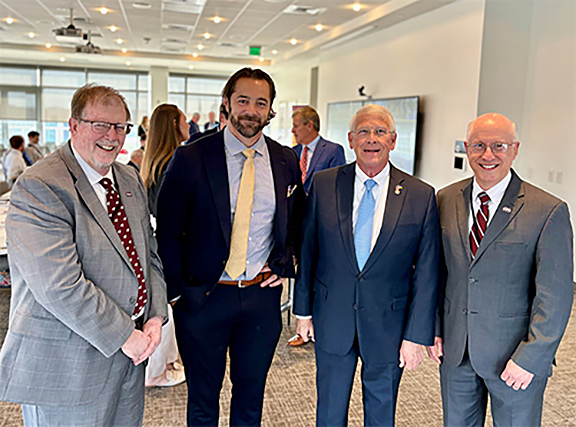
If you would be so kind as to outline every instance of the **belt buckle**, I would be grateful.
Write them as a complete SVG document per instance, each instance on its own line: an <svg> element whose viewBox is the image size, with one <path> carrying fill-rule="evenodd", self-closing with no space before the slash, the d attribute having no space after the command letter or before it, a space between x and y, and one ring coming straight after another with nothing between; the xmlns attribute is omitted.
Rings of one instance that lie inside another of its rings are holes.
<svg viewBox="0 0 576 427"><path fill-rule="evenodd" d="M241 283L243 282L242 280L238 280L238 288L244 288L248 287L244 285Z"/></svg>

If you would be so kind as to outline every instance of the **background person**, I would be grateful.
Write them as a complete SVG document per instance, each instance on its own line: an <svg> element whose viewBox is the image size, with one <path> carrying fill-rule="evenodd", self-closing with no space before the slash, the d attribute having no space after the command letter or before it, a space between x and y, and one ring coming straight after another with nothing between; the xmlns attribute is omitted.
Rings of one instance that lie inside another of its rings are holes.
<svg viewBox="0 0 576 427"><path fill-rule="evenodd" d="M11 148L3 156L2 163L4 171L4 175L6 180L10 186L12 188L17 178L23 173L27 166L23 153L24 153L24 138L19 135L15 135L10 138L9 142Z"/></svg>
<svg viewBox="0 0 576 427"><path fill-rule="evenodd" d="M211 129L220 127L219 126L219 124L215 119L215 113L212 111L210 111L208 115L209 117L209 121L205 123L204 128L204 130L205 132Z"/></svg>
<svg viewBox="0 0 576 427"><path fill-rule="evenodd" d="M141 141L143 140L145 141L148 134L149 128L149 120L148 116L143 116L141 122L138 127L138 136ZM143 143L142 146L144 145Z"/></svg>
<svg viewBox="0 0 576 427"><path fill-rule="evenodd" d="M37 131L32 131L27 134L29 142L28 145L25 149L24 152L30 160L31 164L35 163L39 160L44 157L44 153L39 145L39 139L40 135Z"/></svg>

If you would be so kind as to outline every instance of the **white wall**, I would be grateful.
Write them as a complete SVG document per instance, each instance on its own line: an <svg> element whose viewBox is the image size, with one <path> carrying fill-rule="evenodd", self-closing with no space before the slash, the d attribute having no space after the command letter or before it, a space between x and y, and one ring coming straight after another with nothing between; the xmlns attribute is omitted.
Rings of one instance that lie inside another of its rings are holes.
<svg viewBox="0 0 576 427"><path fill-rule="evenodd" d="M452 170L454 140L464 138L466 125L476 113L481 52L484 0L463 0L378 32L321 53L318 59L319 73L319 98L318 111L322 118L326 116L328 103L341 101L358 100L358 87L364 85L367 93L375 98L381 98L417 95L421 97L421 108L423 115L420 137L421 159L418 166L417 175L438 188L467 175ZM285 93L303 103L308 103L309 92L303 92L299 82L310 76L310 61L300 64L295 61L285 68L274 72L280 98L287 99Z"/></svg>

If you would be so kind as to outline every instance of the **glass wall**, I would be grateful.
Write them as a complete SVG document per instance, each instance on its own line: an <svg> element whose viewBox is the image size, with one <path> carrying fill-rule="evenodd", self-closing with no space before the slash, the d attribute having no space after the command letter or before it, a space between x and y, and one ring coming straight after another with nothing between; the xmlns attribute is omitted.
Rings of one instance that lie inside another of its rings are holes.
<svg viewBox="0 0 576 427"><path fill-rule="evenodd" d="M215 77L187 76L183 75L170 74L168 82L169 98L168 102L176 105L185 113L188 120L191 120L193 114L197 112L201 115L198 123L201 131L204 131L204 124L209 121L208 115L212 110L215 114L218 121L218 113L221 101L221 93L226 83L226 79Z"/></svg>
<svg viewBox="0 0 576 427"><path fill-rule="evenodd" d="M131 122L137 125L145 115L150 115L150 106L149 75L145 73L131 72L115 72L87 69L68 69L32 67L0 66L0 136L4 149L9 147L8 139L13 135L22 135L27 141L26 134L32 130L40 131L40 145L47 145L51 151L65 143L69 138L68 120L70 116L70 103L75 90L87 83L103 84L116 88L125 98L131 114ZM125 148L127 154L140 146L136 131L134 130L126 137Z"/></svg>

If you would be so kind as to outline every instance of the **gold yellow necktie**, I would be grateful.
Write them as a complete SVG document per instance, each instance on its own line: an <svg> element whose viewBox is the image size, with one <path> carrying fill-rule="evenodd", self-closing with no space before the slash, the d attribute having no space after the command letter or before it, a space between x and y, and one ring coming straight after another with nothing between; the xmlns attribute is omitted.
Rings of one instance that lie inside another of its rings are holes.
<svg viewBox="0 0 576 427"><path fill-rule="evenodd" d="M241 178L232 229L230 249L230 254L227 262L225 268L226 273L234 280L242 274L246 268L246 264L248 240L254 193L255 172L254 163L255 150L250 148L243 151L242 154L246 157Z"/></svg>

